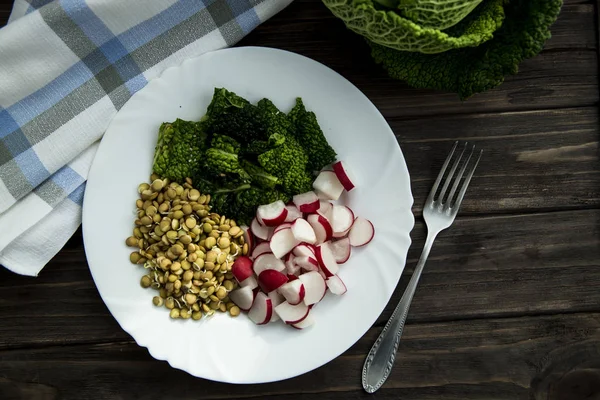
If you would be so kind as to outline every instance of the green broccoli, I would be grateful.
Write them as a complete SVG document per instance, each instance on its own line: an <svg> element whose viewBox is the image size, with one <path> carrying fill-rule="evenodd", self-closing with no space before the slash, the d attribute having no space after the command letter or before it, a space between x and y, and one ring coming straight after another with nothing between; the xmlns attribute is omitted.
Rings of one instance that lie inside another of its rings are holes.
<svg viewBox="0 0 600 400"><path fill-rule="evenodd" d="M174 121L161 124L155 149L153 161L153 172L165 178L178 182L184 182L186 177L191 177L196 175L201 166L202 161L207 138L206 125L204 122L194 122L177 119Z"/></svg>
<svg viewBox="0 0 600 400"><path fill-rule="evenodd" d="M307 166L310 171L319 171L327 165L333 163L336 159L337 155L334 149L328 143L318 123L315 113L311 111L307 111L301 98L296 98L296 104L289 114L289 117L295 127L294 133L297 139L303 146L309 158Z"/></svg>

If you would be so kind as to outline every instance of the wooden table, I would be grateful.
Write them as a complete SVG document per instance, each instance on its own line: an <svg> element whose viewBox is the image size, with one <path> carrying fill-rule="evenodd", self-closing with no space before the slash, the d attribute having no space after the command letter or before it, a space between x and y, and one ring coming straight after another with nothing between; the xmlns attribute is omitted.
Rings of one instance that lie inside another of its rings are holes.
<svg viewBox="0 0 600 400"><path fill-rule="evenodd" d="M391 302L370 331L341 357L314 371L287 381L264 385L234 386L196 379L153 358L121 330L100 299L87 266L79 231L37 278L21 277L0 268L0 399L221 399L255 397L280 400L311 399L343 400L360 398L438 400L503 399L600 400L600 193L598 47L598 0L566 0L561 16L553 28L553 37L539 56L522 64L519 75L508 79L501 87L462 103L453 95L413 89L390 79L371 62L365 44L333 17L319 1L296 0L291 6L252 32L240 45L261 45L291 50L328 65L357 85L379 108L397 135L411 174L417 220L406 270ZM453 140L469 140L486 151L455 225L438 237L415 297L392 376L374 397L361 391L360 372L366 353L401 296L423 245L425 228L421 216L421 206ZM0 26L7 19L11 1L0 1Z"/></svg>

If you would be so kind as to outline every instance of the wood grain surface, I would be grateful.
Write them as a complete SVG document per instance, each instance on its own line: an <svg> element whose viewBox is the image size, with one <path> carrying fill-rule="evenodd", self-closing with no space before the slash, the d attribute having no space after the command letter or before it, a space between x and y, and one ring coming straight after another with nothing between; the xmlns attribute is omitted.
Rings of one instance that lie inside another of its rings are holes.
<svg viewBox="0 0 600 400"><path fill-rule="evenodd" d="M521 64L520 72L495 89L461 103L454 94L414 89L391 79L372 61L363 40L350 32L317 0L295 0L293 4L248 35L237 45L274 47L303 54L336 70L363 91L381 111L397 136L411 174L416 222L404 274L391 301L370 331L342 356L312 372L285 381L261 385L227 385L196 378L156 360L120 328L99 297L86 262L80 230L37 278L18 276L0 267L0 399L219 399L252 398L286 400L309 399L522 400L600 400L600 149L598 32L599 0L567 0L542 54ZM366 354L403 292L419 255L426 233L421 214L422 204L453 141L465 139L484 149L484 156L455 225L438 237L416 293L391 377L376 395L367 395L360 386L360 371ZM7 21L12 1L0 0L0 27Z"/></svg>

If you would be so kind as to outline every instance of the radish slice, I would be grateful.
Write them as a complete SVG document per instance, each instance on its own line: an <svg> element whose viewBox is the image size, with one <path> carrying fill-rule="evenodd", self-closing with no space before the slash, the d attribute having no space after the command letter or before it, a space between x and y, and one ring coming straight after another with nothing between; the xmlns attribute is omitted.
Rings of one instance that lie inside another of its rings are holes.
<svg viewBox="0 0 600 400"><path fill-rule="evenodd" d="M288 282L287 276L283 273L272 269L266 269L261 272L258 276L258 280L261 287L267 294L277 289L284 284Z"/></svg>
<svg viewBox="0 0 600 400"><path fill-rule="evenodd" d="M306 304L302 303L302 302L296 305L292 305L287 302L283 302L275 308L275 311L284 322L288 324L293 324L298 323L304 319L309 314L309 309Z"/></svg>
<svg viewBox="0 0 600 400"><path fill-rule="evenodd" d="M293 202L299 210L303 213L313 213L317 211L320 207L320 203L316 193L312 191L304 193L293 196Z"/></svg>
<svg viewBox="0 0 600 400"><path fill-rule="evenodd" d="M320 266L323 271L327 277L334 275L339 271L339 267L333 254L330 246L330 242L326 242L316 247L316 256Z"/></svg>
<svg viewBox="0 0 600 400"><path fill-rule="evenodd" d="M253 304L248 313L248 316L255 324L260 325L268 323L271 319L273 308L271 299L265 294L261 292L258 292L255 299Z"/></svg>
<svg viewBox="0 0 600 400"><path fill-rule="evenodd" d="M280 225L276 227L275 226L273 233L275 233L283 229L290 228L291 228L293 224L291 223L284 223Z"/></svg>
<svg viewBox="0 0 600 400"><path fill-rule="evenodd" d="M240 282L240 286L243 287L248 287L252 290L256 289L258 286L258 282L254 276L247 277L244 281Z"/></svg>
<svg viewBox="0 0 600 400"><path fill-rule="evenodd" d="M293 328L302 330L307 328L313 325L315 321L313 317L309 314L303 319L303 320L297 323L290 324Z"/></svg>
<svg viewBox="0 0 600 400"><path fill-rule="evenodd" d="M272 234L273 228L267 227L260 224L257 218L253 218L250 228L252 233L258 238L264 240L268 240L271 234Z"/></svg>
<svg viewBox="0 0 600 400"><path fill-rule="evenodd" d="M332 242L330 246L336 261L338 264L342 264L348 261L349 257L350 259L351 251L350 238L344 238L339 240Z"/></svg>
<svg viewBox="0 0 600 400"><path fill-rule="evenodd" d="M305 243L301 243L293 249L293 253L294 255L299 257L303 256L314 257L315 253L314 246Z"/></svg>
<svg viewBox="0 0 600 400"><path fill-rule="evenodd" d="M288 279L288 282L290 282L298 279L298 276L297 275L289 274L287 275Z"/></svg>
<svg viewBox="0 0 600 400"><path fill-rule="evenodd" d="M315 271L311 271L306 273L299 276L299 280L301 281L304 286L305 290L304 304L308 306L309 305L314 304L318 302L323 298L323 294L327 289L325 281L319 273Z"/></svg>
<svg viewBox="0 0 600 400"><path fill-rule="evenodd" d="M285 259L286 273L289 275L287 276L292 275L294 276L299 274L300 272L300 266L298 266L295 262L295 258L296 258L292 253L288 253L288 254Z"/></svg>
<svg viewBox="0 0 600 400"><path fill-rule="evenodd" d="M254 301L255 295L252 288L248 286L231 291L229 294L229 298L243 311L248 311L252 306Z"/></svg>
<svg viewBox="0 0 600 400"><path fill-rule="evenodd" d="M375 234L375 230L373 225L370 221L366 219L361 217L357 217L348 236L351 246L356 247L364 246L370 242L373 238Z"/></svg>
<svg viewBox="0 0 600 400"><path fill-rule="evenodd" d="M257 257L253 264L254 272L258 277L264 270L272 269L280 272L285 270L285 266L284 262L272 254L268 253L267 254L263 254Z"/></svg>
<svg viewBox="0 0 600 400"><path fill-rule="evenodd" d="M316 243L317 240L315 232L310 223L303 219L297 219L291 227L293 235L298 242L303 243L301 242L312 244Z"/></svg>
<svg viewBox="0 0 600 400"><path fill-rule="evenodd" d="M286 223L290 223L294 222L297 218L302 218L302 212L293 204L290 204L286 205L288 212L287 216L284 222Z"/></svg>
<svg viewBox="0 0 600 400"><path fill-rule="evenodd" d="M245 256L239 256L233 264L231 270L232 273L238 282L242 282L249 277L251 277L254 273L252 266L252 260Z"/></svg>
<svg viewBox="0 0 600 400"><path fill-rule="evenodd" d="M283 223L287 216L288 212L285 204L280 200L279 200L272 203L264 205L259 206L257 210L257 216L262 222L266 226L273 227Z"/></svg>
<svg viewBox="0 0 600 400"><path fill-rule="evenodd" d="M346 293L347 289L344 283L338 275L334 275L330 277L326 280L326 282L327 286L331 292L335 295L341 295L345 293Z"/></svg>
<svg viewBox="0 0 600 400"><path fill-rule="evenodd" d="M269 242L262 242L257 245L253 251L251 257L252 259L256 259L259 256L263 254L271 253L270 244Z"/></svg>
<svg viewBox="0 0 600 400"><path fill-rule="evenodd" d="M338 200L344 189L344 186L340 182L335 173L331 171L322 171L317 177L313 183L313 188L317 190L329 199L332 200Z"/></svg>
<svg viewBox="0 0 600 400"><path fill-rule="evenodd" d="M268 294L269 299L271 299L273 309L277 307L277 306L285 301L285 298L280 294L276 291L273 291ZM278 317L277 313L273 312L271 317L270 322L275 322L280 320L279 315Z"/></svg>
<svg viewBox="0 0 600 400"><path fill-rule="evenodd" d="M311 257L296 257L295 259L295 263L306 271L310 272L311 271L318 271L319 267L319 263L318 262L315 258Z"/></svg>
<svg viewBox="0 0 600 400"><path fill-rule="evenodd" d="M333 164L333 170L342 185L346 191L351 191L355 186L355 180L352 173L348 169L346 165L343 161L338 161Z"/></svg>
<svg viewBox="0 0 600 400"><path fill-rule="evenodd" d="M330 239L333 235L333 231L330 222L324 217L318 214L312 214L307 217L307 220L312 227L315 233L317 239L316 243L322 243Z"/></svg>
<svg viewBox="0 0 600 400"><path fill-rule="evenodd" d="M331 212L333 205L331 202L322 200L320 202L320 206L316 213L326 216Z"/></svg>
<svg viewBox="0 0 600 400"><path fill-rule="evenodd" d="M354 214L351 209L345 206L339 205L334 205L331 212L332 218L333 237L344 237L348 233L352 226L354 222Z"/></svg>
<svg viewBox="0 0 600 400"><path fill-rule="evenodd" d="M270 247L272 252L277 258L281 258L291 251L292 251L295 246L299 244L299 243L295 238L292 232L291 228L285 228L273 234L270 243Z"/></svg>
<svg viewBox="0 0 600 400"><path fill-rule="evenodd" d="M303 283L298 279L294 279L296 280L290 281L278 288L278 292L284 297L290 305L296 305L300 303L304 300L305 294L305 289Z"/></svg>

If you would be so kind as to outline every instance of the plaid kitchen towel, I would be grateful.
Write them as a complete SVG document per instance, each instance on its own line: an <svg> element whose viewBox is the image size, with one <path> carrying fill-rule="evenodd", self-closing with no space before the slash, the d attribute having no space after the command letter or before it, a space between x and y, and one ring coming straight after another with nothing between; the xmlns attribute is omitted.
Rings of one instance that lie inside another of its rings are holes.
<svg viewBox="0 0 600 400"><path fill-rule="evenodd" d="M263 22L290 4L292 0L156 0L149 1L96 0L16 0L7 26L0 30L0 264L16 273L35 276L64 245L81 224L81 209L86 178L100 139L112 118L131 96L168 67L180 64L184 59L233 45Z"/></svg>

